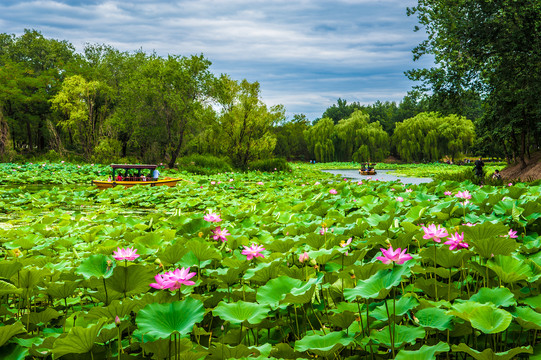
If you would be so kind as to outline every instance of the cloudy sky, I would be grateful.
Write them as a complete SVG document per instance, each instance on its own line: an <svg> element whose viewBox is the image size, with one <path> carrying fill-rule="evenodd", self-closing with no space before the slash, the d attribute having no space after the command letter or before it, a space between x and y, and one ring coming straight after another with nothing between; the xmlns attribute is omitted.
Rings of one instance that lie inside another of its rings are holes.
<svg viewBox="0 0 541 360"><path fill-rule="evenodd" d="M318 117L339 98L369 104L377 101L400 101L413 84L402 74L408 69L428 65L427 60L414 64L411 51L424 37L423 32L413 33L416 18L406 16L406 7L416 5L414 0L194 0L0 0L0 33L22 34L25 28L38 30L46 37L70 41L79 52L87 44L105 43L123 51L143 50L161 55L174 54L179 55L204 54L213 64L211 68L215 74L226 73L239 80L260 81L263 100L269 105L284 104L289 118L295 113L303 113L313 120Z"/></svg>

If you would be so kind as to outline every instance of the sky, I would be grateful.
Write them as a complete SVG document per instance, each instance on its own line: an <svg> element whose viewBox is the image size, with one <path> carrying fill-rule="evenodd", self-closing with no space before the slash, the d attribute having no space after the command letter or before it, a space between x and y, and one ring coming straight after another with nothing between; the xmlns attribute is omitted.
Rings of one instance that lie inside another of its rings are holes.
<svg viewBox="0 0 541 360"><path fill-rule="evenodd" d="M311 120L321 117L326 108L337 103L338 98L369 105L378 100L399 102L414 85L403 73L409 69L430 66L427 59L413 63L412 49L426 37L422 31L415 33L416 18L406 16L406 7L416 5L416 0L188 0L0 0L0 33L20 35L27 29L39 30L45 37L68 41L80 52L86 44L107 44L121 51L142 50L164 56L170 54L187 56L201 53L212 62L211 71L218 75L222 73L228 74L234 79L260 82L262 99L268 105L284 104L288 120L295 114L304 114Z"/></svg>

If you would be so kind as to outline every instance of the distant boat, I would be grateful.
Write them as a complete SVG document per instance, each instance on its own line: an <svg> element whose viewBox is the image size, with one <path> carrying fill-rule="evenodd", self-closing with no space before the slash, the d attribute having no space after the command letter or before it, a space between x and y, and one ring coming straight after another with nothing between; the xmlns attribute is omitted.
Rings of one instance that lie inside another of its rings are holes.
<svg viewBox="0 0 541 360"><path fill-rule="evenodd" d="M359 173L362 175L375 175L378 173L374 170L359 170Z"/></svg>
<svg viewBox="0 0 541 360"><path fill-rule="evenodd" d="M94 180L91 183L99 188L97 189L103 189L112 188L117 186L130 187L138 185L145 186L167 186L172 187L176 186L177 182L183 180L179 178L166 178L155 180L151 177L152 172L157 168L157 165L141 165L119 164L112 164L112 177L108 181ZM150 176L146 177L142 172L144 170L148 170ZM116 170L123 180L117 180L116 171ZM122 176L122 171L124 171L124 176Z"/></svg>

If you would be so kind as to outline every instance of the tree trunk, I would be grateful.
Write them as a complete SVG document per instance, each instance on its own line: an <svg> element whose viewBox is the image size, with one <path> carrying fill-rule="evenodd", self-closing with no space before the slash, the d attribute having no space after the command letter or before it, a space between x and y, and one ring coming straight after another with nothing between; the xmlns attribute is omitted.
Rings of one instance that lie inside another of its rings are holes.
<svg viewBox="0 0 541 360"><path fill-rule="evenodd" d="M521 133L521 144L520 157L521 169L527 168L526 167L525 157L526 149L526 131L523 130Z"/></svg>
<svg viewBox="0 0 541 360"><path fill-rule="evenodd" d="M182 120L179 136L179 140L177 146L171 155L171 158L168 164L170 169L174 168L176 161L181 149L183 141L183 137L185 128L185 122Z"/></svg>

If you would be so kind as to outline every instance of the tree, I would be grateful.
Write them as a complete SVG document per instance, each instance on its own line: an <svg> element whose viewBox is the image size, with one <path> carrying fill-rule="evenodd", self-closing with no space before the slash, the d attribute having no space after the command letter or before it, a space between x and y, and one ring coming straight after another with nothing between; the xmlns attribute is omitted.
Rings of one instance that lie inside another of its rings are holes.
<svg viewBox="0 0 541 360"><path fill-rule="evenodd" d="M355 102L347 105L347 101L339 98L336 104L326 109L321 118L329 118L333 120L334 124L338 123L338 121L347 118L356 110L362 109L362 106L358 103Z"/></svg>
<svg viewBox="0 0 541 360"><path fill-rule="evenodd" d="M292 120L275 127L274 132L277 138L277 141L274 153L277 156L285 157L289 159L303 160L307 160L310 156L303 133L309 128L309 121L304 114L295 114Z"/></svg>
<svg viewBox="0 0 541 360"><path fill-rule="evenodd" d="M269 108L260 100L260 86L258 82L251 83L246 80L239 82L223 75L217 84L218 88L216 93L218 101L222 108L214 131L220 139L222 151L232 159L234 165L245 169L250 161L270 157L276 145L276 138L272 131L273 126L284 119L284 108L280 105Z"/></svg>
<svg viewBox="0 0 541 360"><path fill-rule="evenodd" d="M87 160L89 160L93 150L97 143L100 133L101 127L110 110L108 106L108 101L111 89L106 85L99 81L86 81L81 75L75 75L65 79L59 92L51 101L54 110L58 110L64 114L65 118L58 123L64 130L73 132L80 142Z"/></svg>
<svg viewBox="0 0 541 360"><path fill-rule="evenodd" d="M416 59L426 54L434 55L438 67L409 71L410 78L422 81L426 89L432 90L436 96L448 98L455 108L461 108L460 101L478 98L482 100L487 110L479 123L483 133L497 143L503 143L508 138L513 152L518 154L521 164L525 167L525 156L530 148L536 148L539 144L540 134L541 100L541 5L540 1L518 0L462 0L458 1L436 0L419 0L418 5L409 10L409 15L416 14L420 23L428 34L428 39L421 43L413 52Z"/></svg>
<svg viewBox="0 0 541 360"><path fill-rule="evenodd" d="M335 150L333 141L334 127L334 123L332 119L328 118L322 118L314 125L303 133L309 150L317 162L328 162L334 160Z"/></svg>

